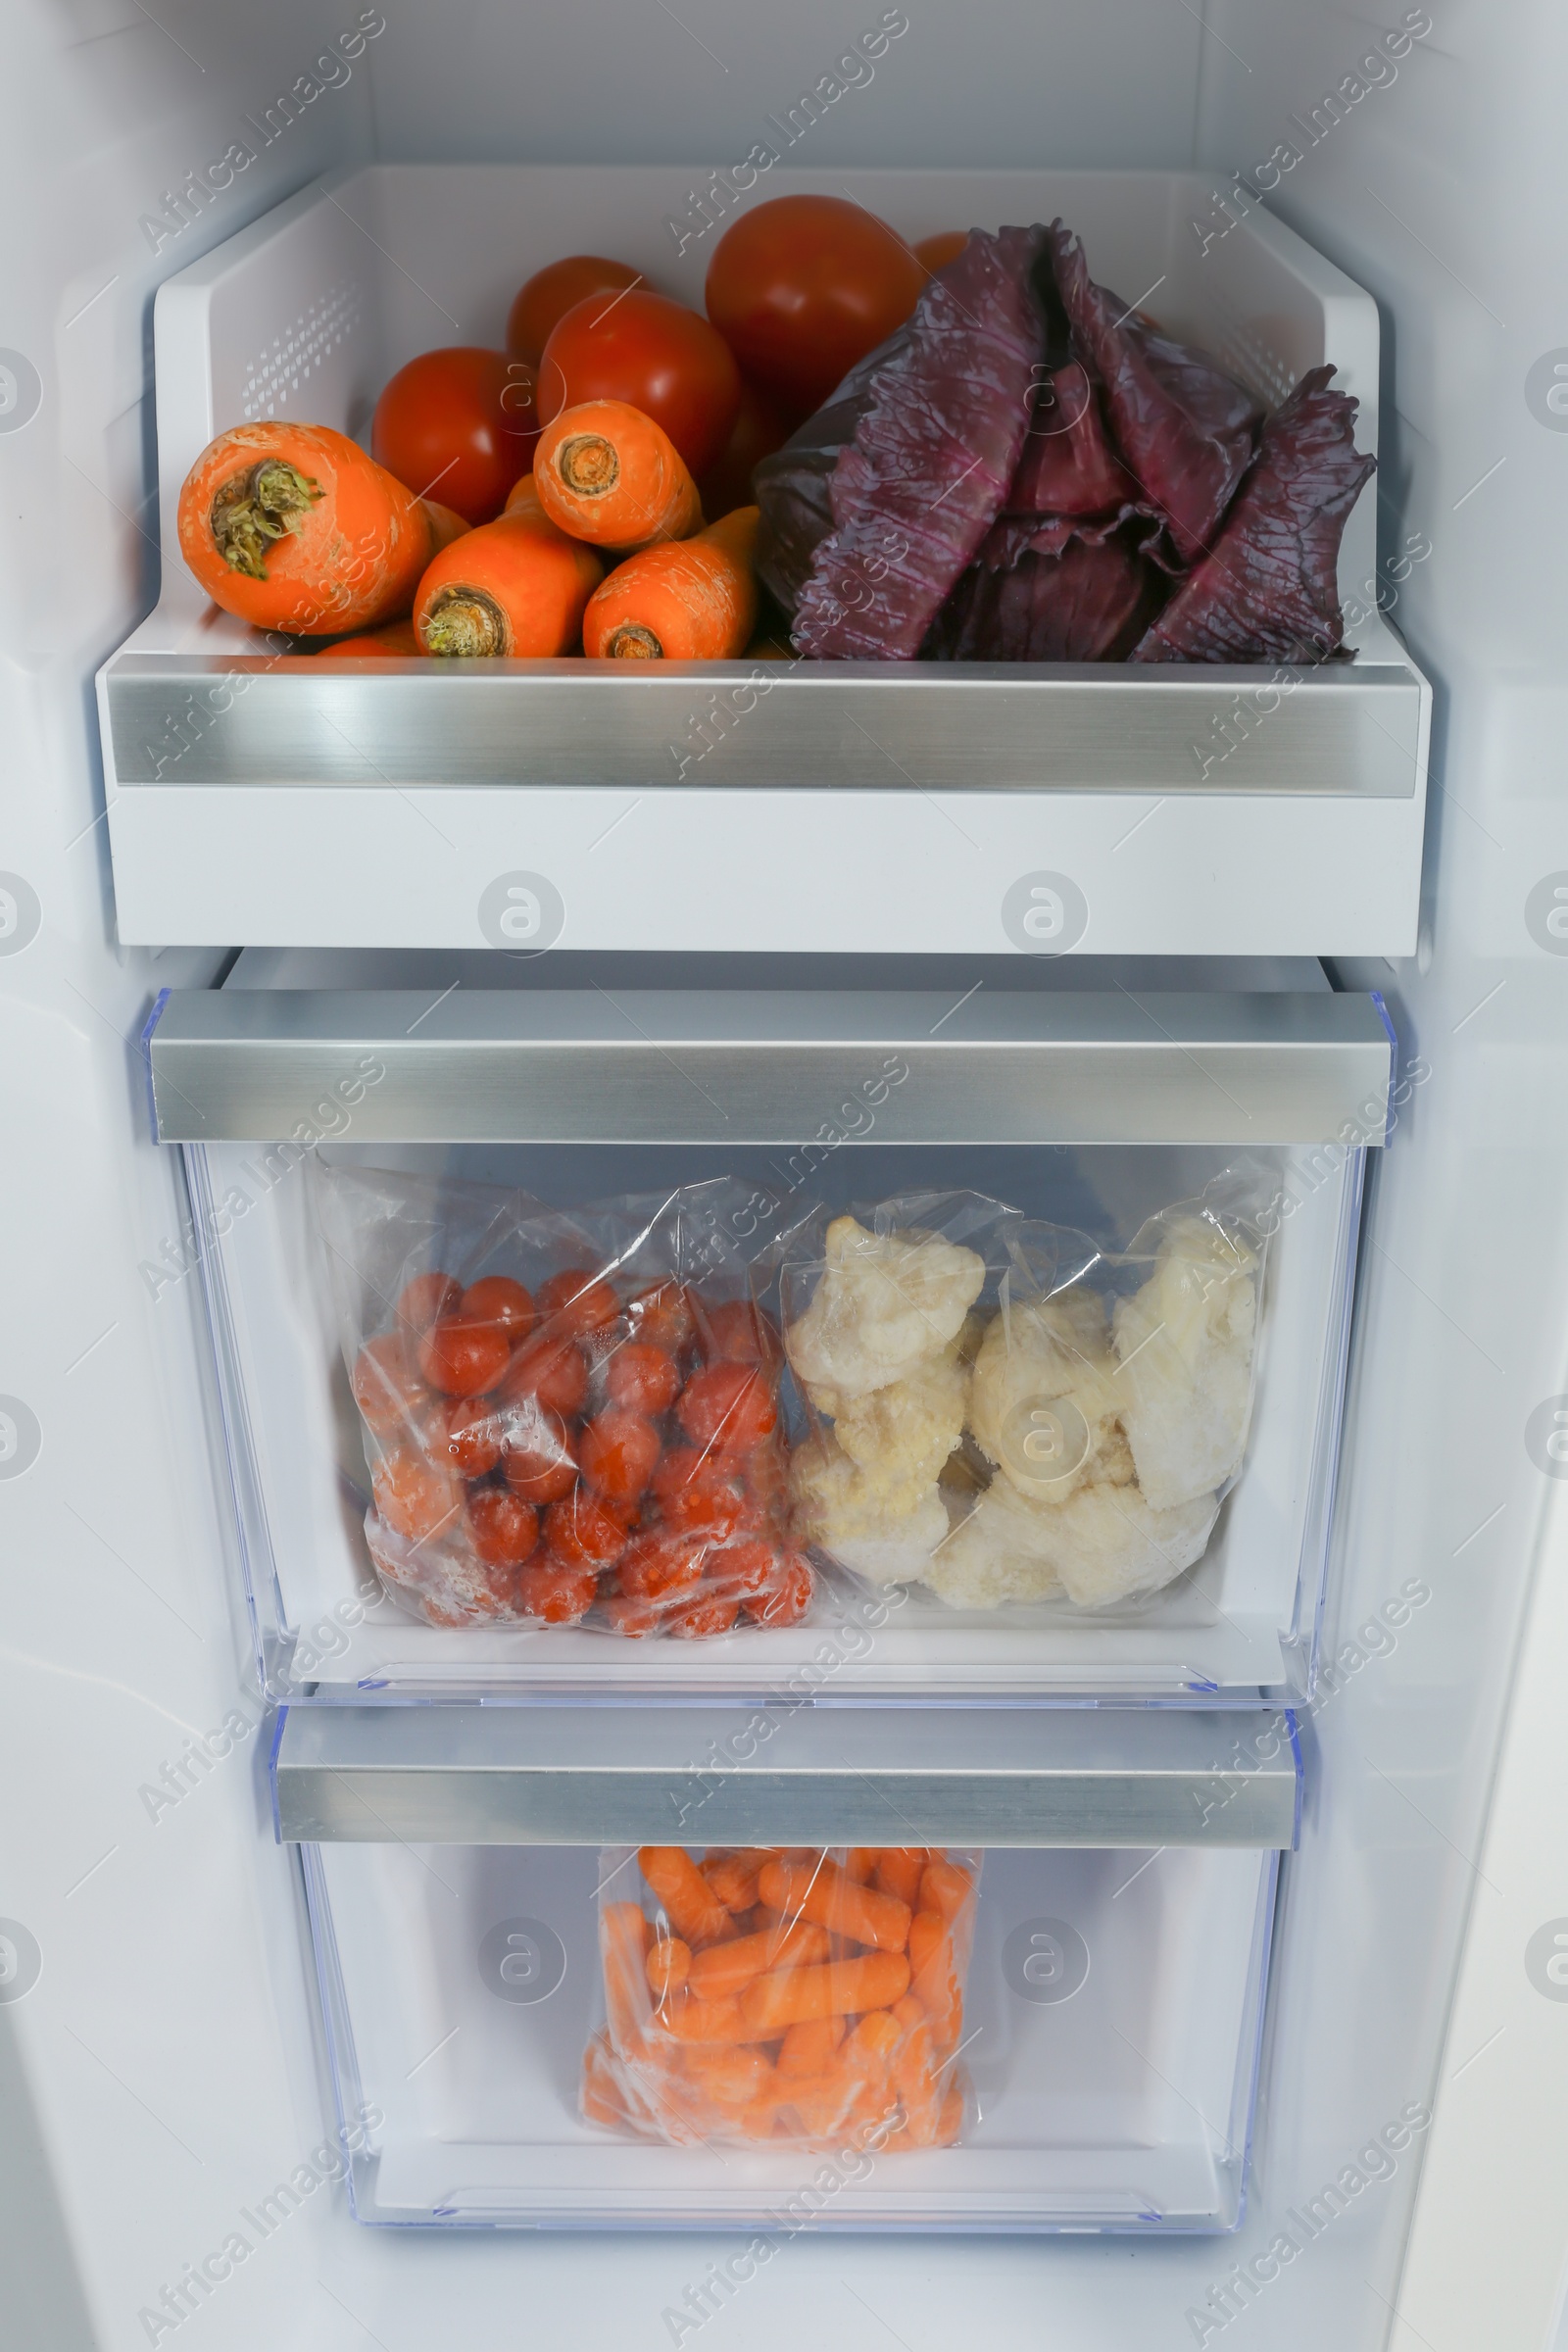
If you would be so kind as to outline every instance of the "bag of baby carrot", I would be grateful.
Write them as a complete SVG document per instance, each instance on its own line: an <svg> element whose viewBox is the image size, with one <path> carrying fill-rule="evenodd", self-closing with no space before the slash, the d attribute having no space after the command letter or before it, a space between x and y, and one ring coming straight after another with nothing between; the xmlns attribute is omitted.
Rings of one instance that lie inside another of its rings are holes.
<svg viewBox="0 0 1568 2352"><path fill-rule="evenodd" d="M760 2143L803 2150L861 2149L873 2156L955 2144L970 2104L962 2064L964 1985L973 1935L979 1855L921 1848L769 1848L691 1850L677 1845L607 1850L600 1864L603 2019L586 2048L579 2105L586 2121L617 2133L673 2144Z"/></svg>

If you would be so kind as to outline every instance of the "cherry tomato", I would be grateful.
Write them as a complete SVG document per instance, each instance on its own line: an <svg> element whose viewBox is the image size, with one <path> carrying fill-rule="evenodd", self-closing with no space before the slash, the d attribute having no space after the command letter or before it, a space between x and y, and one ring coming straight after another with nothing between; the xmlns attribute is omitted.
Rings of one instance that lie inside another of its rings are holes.
<svg viewBox="0 0 1568 2352"><path fill-rule="evenodd" d="M641 274L622 263L596 256L579 255L563 258L533 274L516 293L509 313L506 341L508 351L537 368L552 330L566 312L596 295L606 301L641 283Z"/></svg>
<svg viewBox="0 0 1568 2352"><path fill-rule="evenodd" d="M741 383L735 360L723 336L700 314L662 295L638 289L608 300L596 294L564 314L550 335L539 368L541 422L549 424L564 408L596 399L619 399L641 410L662 427L695 477L702 475L723 451L739 409Z"/></svg>
<svg viewBox="0 0 1568 2352"><path fill-rule="evenodd" d="M485 1489L469 1497L466 1514L468 1537L480 1560L493 1567L519 1568L534 1552L538 1532L538 1516L531 1503L507 1488Z"/></svg>
<svg viewBox="0 0 1568 2352"><path fill-rule="evenodd" d="M470 1318L495 1325L502 1330L511 1346L515 1346L529 1334L537 1318L534 1300L522 1285L506 1276L486 1276L470 1286L461 1297L461 1313Z"/></svg>
<svg viewBox="0 0 1568 2352"><path fill-rule="evenodd" d="M504 1333L494 1324L477 1321L458 1313L440 1318L421 1339L417 1352L419 1368L430 1385L447 1395L466 1396L479 1395L495 1387L507 1369L512 1355Z"/></svg>
<svg viewBox="0 0 1568 2352"><path fill-rule="evenodd" d="M779 1577L780 1563L772 1544L754 1536L731 1543L710 1556L707 1565L707 1582L717 1593L731 1594L738 1603L766 1595Z"/></svg>
<svg viewBox="0 0 1568 2352"><path fill-rule="evenodd" d="M500 1393L509 1403L534 1397L542 1405L557 1413L569 1414L579 1410L587 1396L589 1372L573 1339L535 1335L516 1351Z"/></svg>
<svg viewBox="0 0 1568 2352"><path fill-rule="evenodd" d="M612 1630L623 1638L642 1639L656 1634L660 1631L661 1613L657 1606L639 1597L616 1592L607 1594L604 1605Z"/></svg>
<svg viewBox="0 0 1568 2352"><path fill-rule="evenodd" d="M821 406L846 374L909 317L928 276L904 238L862 207L843 198L798 194L781 197L747 210L731 223L714 250L706 280L707 309L746 373L804 416Z"/></svg>
<svg viewBox="0 0 1568 2352"><path fill-rule="evenodd" d="M567 1565L596 1572L612 1564L625 1548L628 1535L616 1516L579 1486L574 1492L551 1503L545 1517L544 1535L555 1556Z"/></svg>
<svg viewBox="0 0 1568 2352"><path fill-rule="evenodd" d="M493 1471L501 1457L504 1430L500 1413L491 1401L477 1397L457 1397L435 1421L433 1451L466 1479L476 1480Z"/></svg>
<svg viewBox="0 0 1568 2352"><path fill-rule="evenodd" d="M740 404L728 440L717 459L700 480L698 486L705 516L713 521L741 507L756 503L752 475L757 464L782 447L792 428L791 415L752 384L743 381Z"/></svg>
<svg viewBox="0 0 1568 2352"><path fill-rule="evenodd" d="M451 1475L435 1464L408 1452L394 1450L375 1464L372 1474L372 1489L377 1514L397 1533L414 1542L430 1540L448 1529L456 1519L461 1505L461 1490Z"/></svg>
<svg viewBox="0 0 1568 2352"><path fill-rule="evenodd" d="M774 1429L777 1419L777 1405L771 1389L760 1367L722 1361L692 1374L677 1407L680 1425L694 1445L731 1454L748 1452Z"/></svg>
<svg viewBox="0 0 1568 2352"><path fill-rule="evenodd" d="M668 1447L657 1467L651 1485L667 1523L675 1529L697 1531L719 1540L735 1531L743 1521L744 1499L737 1486L725 1477L711 1456L685 1445Z"/></svg>
<svg viewBox="0 0 1568 2352"><path fill-rule="evenodd" d="M609 1359L606 1384L611 1401L653 1416L667 1410L674 1402L681 1389L681 1376L674 1358L663 1348L648 1342L633 1341L622 1344Z"/></svg>
<svg viewBox="0 0 1568 2352"><path fill-rule="evenodd" d="M773 1323L750 1300L734 1300L719 1303L700 1312L703 1353L710 1360L720 1359L776 1366L782 1359L782 1346Z"/></svg>
<svg viewBox="0 0 1568 2352"><path fill-rule="evenodd" d="M577 1479L577 1467L571 1452L564 1422L558 1412L544 1409L523 1419L519 1427L506 1435L503 1447L504 1472L509 1486L531 1503L545 1503L570 1492Z"/></svg>
<svg viewBox="0 0 1568 2352"><path fill-rule="evenodd" d="M527 1613L549 1624L577 1624L597 1598L597 1580L593 1572L571 1567L544 1553L520 1568L516 1581L519 1603Z"/></svg>
<svg viewBox="0 0 1568 2352"><path fill-rule="evenodd" d="M541 422L533 372L521 359L509 361L506 354L476 347L453 347L424 353L397 371L382 390L371 420L371 455L411 491L453 509L473 525L498 515L514 483L530 469Z"/></svg>
<svg viewBox="0 0 1568 2352"><path fill-rule="evenodd" d="M416 1333L423 1333L442 1315L455 1311L461 1299L461 1286L450 1277L437 1270L416 1276L406 1285L397 1301L395 1317L399 1324Z"/></svg>
<svg viewBox="0 0 1568 2352"><path fill-rule="evenodd" d="M547 1279L537 1291L537 1305L541 1319L549 1323L553 1337L584 1335L614 1322L621 1312L619 1299L611 1285L586 1268L569 1268Z"/></svg>
<svg viewBox="0 0 1568 2352"><path fill-rule="evenodd" d="M911 248L926 271L935 274L961 252L969 241L969 231L952 231L939 233L918 241Z"/></svg>
<svg viewBox="0 0 1568 2352"><path fill-rule="evenodd" d="M619 1593L632 1600L660 1601L700 1584L706 1548L704 1541L655 1530L635 1538L623 1553L616 1573Z"/></svg>
<svg viewBox="0 0 1568 2352"><path fill-rule="evenodd" d="M735 1598L705 1590L692 1599L675 1604L665 1615L663 1630L674 1638L691 1639L710 1638L728 1632L735 1623L739 1604Z"/></svg>
<svg viewBox="0 0 1568 2352"><path fill-rule="evenodd" d="M597 1494L613 1502L634 1502L647 1487L662 1450L662 1442L655 1425L641 1414L621 1406L612 1406L585 1425L579 1444L579 1460L583 1479Z"/></svg>
<svg viewBox="0 0 1568 2352"><path fill-rule="evenodd" d="M746 1613L754 1624L768 1626L792 1625L803 1618L810 1605L814 1589L814 1577L809 1562L798 1554L790 1554L781 1562L775 1579L766 1592L746 1601Z"/></svg>
<svg viewBox="0 0 1568 2352"><path fill-rule="evenodd" d="M626 1313L634 1338L662 1348L676 1357L693 1342L695 1322L688 1295L679 1284L669 1281L653 1286L636 1296L627 1303Z"/></svg>
<svg viewBox="0 0 1568 2352"><path fill-rule="evenodd" d="M351 1390L367 1427L377 1435L389 1435L414 1418L419 1407L428 1402L429 1392L418 1376L403 1333L393 1332L371 1340L362 1348L351 1377Z"/></svg>

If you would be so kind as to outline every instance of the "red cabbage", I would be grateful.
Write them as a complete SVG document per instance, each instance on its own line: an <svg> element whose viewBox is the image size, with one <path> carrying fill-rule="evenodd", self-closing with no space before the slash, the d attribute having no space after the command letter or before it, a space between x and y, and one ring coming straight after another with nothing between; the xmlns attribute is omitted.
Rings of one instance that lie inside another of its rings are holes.
<svg viewBox="0 0 1568 2352"><path fill-rule="evenodd" d="M1038 533L1040 545L1025 547L1009 569L991 568L985 562L969 567L945 607L923 650L930 659L956 661L1085 662L1124 660L1144 633L1167 591L1168 581L1141 553L1135 528L1112 528L1102 534L1075 530L1063 518L1061 530Z"/></svg>
<svg viewBox="0 0 1568 2352"><path fill-rule="evenodd" d="M1331 658L1343 645L1343 620L1337 587L1337 561L1345 521L1376 461L1353 449L1355 399L1327 389L1335 369L1325 366L1309 371L1264 427L1261 447L1212 549L1188 576L1131 657L1139 662L1302 662Z"/></svg>

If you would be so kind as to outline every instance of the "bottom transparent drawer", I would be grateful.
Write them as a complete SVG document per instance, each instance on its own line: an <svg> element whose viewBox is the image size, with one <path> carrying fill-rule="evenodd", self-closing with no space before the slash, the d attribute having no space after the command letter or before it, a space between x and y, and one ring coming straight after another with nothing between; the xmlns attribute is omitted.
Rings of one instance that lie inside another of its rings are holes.
<svg viewBox="0 0 1568 2352"><path fill-rule="evenodd" d="M992 1849L984 1855L962 2025L972 2108L958 2144L943 2148L667 2146L622 2137L581 2119L578 2094L585 2045L603 2016L597 1937L599 1847L337 1843L300 1845L340 2125L355 2154L350 2194L359 2221L393 2226L732 2228L770 2236L808 2229L1191 2232L1233 2230L1242 2215L1279 1852L1197 1847Z"/></svg>

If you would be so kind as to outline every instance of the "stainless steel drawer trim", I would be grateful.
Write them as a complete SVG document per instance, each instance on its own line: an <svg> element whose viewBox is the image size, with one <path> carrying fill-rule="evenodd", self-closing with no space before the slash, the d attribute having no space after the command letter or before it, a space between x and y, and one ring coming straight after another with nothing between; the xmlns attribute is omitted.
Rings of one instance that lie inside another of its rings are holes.
<svg viewBox="0 0 1568 2352"><path fill-rule="evenodd" d="M284 1841L511 1844L891 1842L1036 1847L1214 1846L1290 1849L1298 1836L1301 1768L1293 1716L1278 1712L1097 1709L809 1708L788 1701L748 1710L525 1707L290 1707L282 1717L271 1763L277 1836Z"/></svg>
<svg viewBox="0 0 1568 2352"><path fill-rule="evenodd" d="M171 994L152 1025L148 1048L157 1133L163 1142L273 1141L320 1132L319 1104L347 1106L356 1138L461 1142L749 1144L808 1146L850 1099L875 1109L866 1133L880 1143L1333 1145L1349 1126L1358 1145L1383 1142L1391 1072L1391 1036L1376 998L1366 995L977 991L961 1002L937 993L633 991L453 990L440 997L418 992L195 991Z"/></svg>

